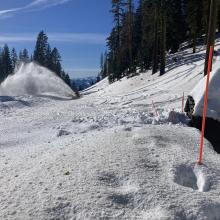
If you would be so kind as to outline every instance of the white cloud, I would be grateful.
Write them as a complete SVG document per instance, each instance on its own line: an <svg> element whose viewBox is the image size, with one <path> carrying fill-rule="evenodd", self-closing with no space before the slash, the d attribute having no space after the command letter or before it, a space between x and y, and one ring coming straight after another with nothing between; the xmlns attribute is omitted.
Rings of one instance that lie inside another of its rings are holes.
<svg viewBox="0 0 220 220"><path fill-rule="evenodd" d="M50 42L57 42L73 44L85 44L100 45L104 45L107 35L103 34L91 33L48 33L49 41ZM14 34L1 34L0 37L0 44L3 43L3 44L8 43L20 43L31 42L35 42L37 37L37 33L29 33L25 34L18 33Z"/></svg>
<svg viewBox="0 0 220 220"><path fill-rule="evenodd" d="M72 0L34 0L34 1L22 7L8 9L6 10L1 10L0 13L0 18L4 19L10 17L11 17L17 13L21 12L25 12L32 11L42 10L46 8L56 6L62 4L64 4Z"/></svg>
<svg viewBox="0 0 220 220"><path fill-rule="evenodd" d="M39 10L54 6L55 6L66 3L72 0L36 0L34 1L23 8L23 9L34 10Z"/></svg>
<svg viewBox="0 0 220 220"><path fill-rule="evenodd" d="M32 42L36 41L36 36L32 36L30 35L31 36L26 35L28 36L16 35L18 34L10 35L12 34L8 35L2 34L0 36L0 43L6 44L11 43L19 43L28 42Z"/></svg>

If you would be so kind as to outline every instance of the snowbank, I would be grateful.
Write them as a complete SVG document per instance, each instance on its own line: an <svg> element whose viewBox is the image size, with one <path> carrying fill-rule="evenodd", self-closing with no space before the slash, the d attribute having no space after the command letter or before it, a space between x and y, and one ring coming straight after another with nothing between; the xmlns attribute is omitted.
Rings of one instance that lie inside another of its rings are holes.
<svg viewBox="0 0 220 220"><path fill-rule="evenodd" d="M209 90L208 102L207 111L207 117L220 121L220 73L220 68L213 70L210 77ZM202 116L203 114L204 99L207 76L203 78L202 78L192 91L190 95L194 98L195 104L194 116Z"/></svg>

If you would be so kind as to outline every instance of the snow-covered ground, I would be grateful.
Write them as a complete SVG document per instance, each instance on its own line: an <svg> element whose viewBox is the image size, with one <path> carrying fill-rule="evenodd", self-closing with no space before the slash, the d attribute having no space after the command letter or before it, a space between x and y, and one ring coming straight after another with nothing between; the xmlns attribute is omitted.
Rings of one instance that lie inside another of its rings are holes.
<svg viewBox="0 0 220 220"><path fill-rule="evenodd" d="M198 130L186 126L186 117L181 113L182 97L183 91L187 96L202 77L204 49L193 56L188 49L176 54L178 62L174 63L170 56L167 74L161 77L157 75L152 76L150 72L128 79L125 78L109 86L106 78L91 88L84 91L84 95L81 99L69 100L69 97L40 95L0 96L0 219L36 220L53 219L137 219L154 220L158 219L216 220L220 219L220 164L219 155L213 151L212 147L206 140L204 151L204 166L196 166L200 135Z"/></svg>

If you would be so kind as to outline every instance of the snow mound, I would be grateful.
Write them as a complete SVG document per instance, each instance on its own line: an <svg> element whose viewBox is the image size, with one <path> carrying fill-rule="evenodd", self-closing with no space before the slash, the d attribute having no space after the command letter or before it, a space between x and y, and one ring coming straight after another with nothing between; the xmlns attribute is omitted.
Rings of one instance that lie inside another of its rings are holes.
<svg viewBox="0 0 220 220"><path fill-rule="evenodd" d="M33 62L29 63L21 63L18 69L14 74L7 77L5 81L1 84L0 89L0 96L11 96L32 95L45 95L58 96L67 97L74 96L72 89L61 79L54 73L46 68L39 65Z"/></svg>
<svg viewBox="0 0 220 220"><path fill-rule="evenodd" d="M220 80L220 68L213 70L210 77L209 90L208 100L207 113L207 117L212 118L216 120L220 121L220 110L219 112L220 106L220 101L219 97L220 93L220 86L219 88ZM205 90L207 77L203 77L199 82L192 91L190 95L194 98L195 104L195 108L194 115L197 116L202 116L203 112L204 100Z"/></svg>

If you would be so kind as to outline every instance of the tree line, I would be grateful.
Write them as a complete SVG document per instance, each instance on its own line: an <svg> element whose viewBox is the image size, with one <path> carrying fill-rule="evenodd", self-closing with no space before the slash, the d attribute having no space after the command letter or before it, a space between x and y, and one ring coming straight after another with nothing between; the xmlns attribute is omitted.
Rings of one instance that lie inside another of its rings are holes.
<svg viewBox="0 0 220 220"><path fill-rule="evenodd" d="M174 53L178 51L182 43L188 41L193 53L196 53L198 43L202 43L207 44L207 58L208 54L209 45L214 43L216 29L220 30L220 0L139 0L136 6L133 0L111 0L112 4L111 12L114 19L114 24L111 32L107 40L107 51L101 55L101 76L104 77L108 76L110 82L113 82L125 76L131 76L138 71L152 70L152 75L159 71L161 76L165 73L166 67L166 59L167 53Z"/></svg>
<svg viewBox="0 0 220 220"><path fill-rule="evenodd" d="M19 66L19 63L23 62L28 63L26 62L31 62L33 61L45 67L54 72L61 78L69 85L71 86L71 81L69 76L63 69L61 63L61 57L59 52L57 48L56 47L52 49L48 41L48 37L42 30L38 35L33 55L29 56L29 52L26 48L22 50L21 50L18 55L15 48L12 48L11 52L7 44L2 48L0 48L0 83L4 81L4 79L6 79L8 75L13 74L15 71L17 66Z"/></svg>

